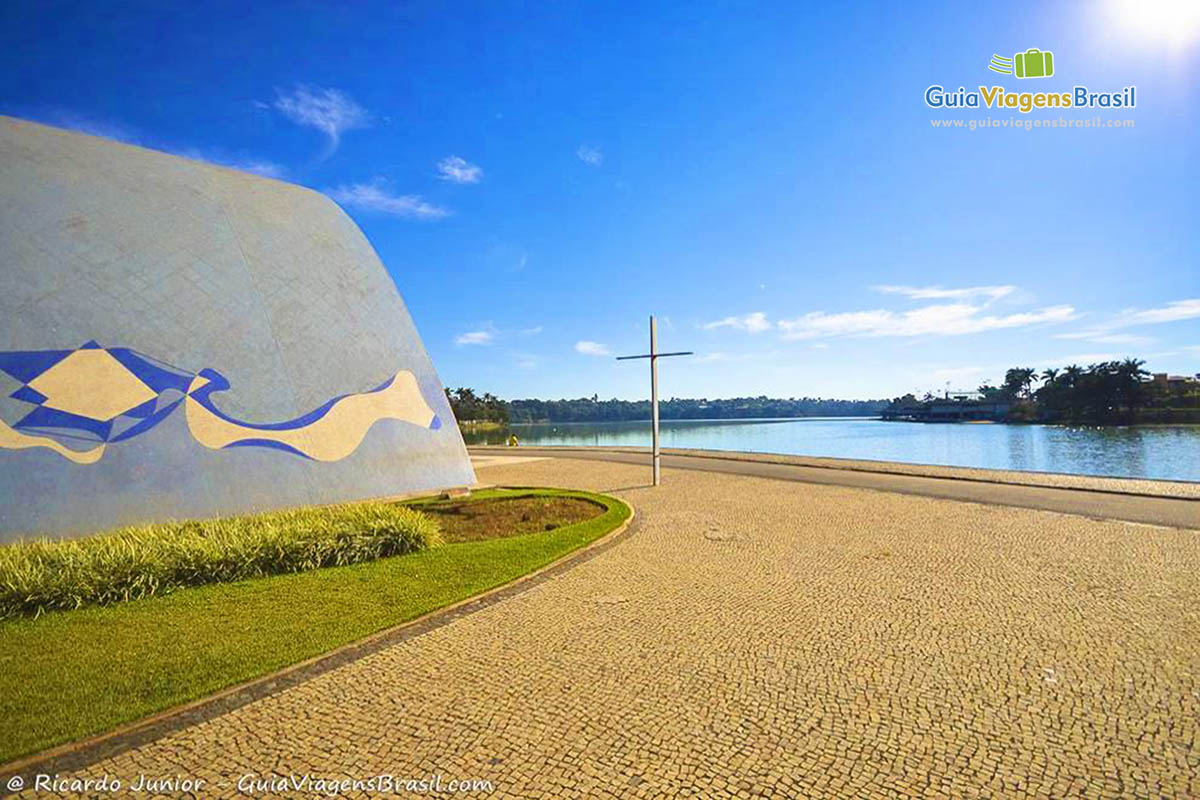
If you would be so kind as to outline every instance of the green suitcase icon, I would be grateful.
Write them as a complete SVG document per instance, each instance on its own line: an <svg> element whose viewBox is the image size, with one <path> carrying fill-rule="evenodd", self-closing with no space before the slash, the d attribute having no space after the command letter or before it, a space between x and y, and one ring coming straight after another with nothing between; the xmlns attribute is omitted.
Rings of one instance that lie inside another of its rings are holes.
<svg viewBox="0 0 1200 800"><path fill-rule="evenodd" d="M1041 51L1036 48L1032 48L1023 53L1018 53L1014 56L1015 64L1015 74L1017 78L1032 78L1049 77L1054 74L1053 55L1051 51Z"/></svg>

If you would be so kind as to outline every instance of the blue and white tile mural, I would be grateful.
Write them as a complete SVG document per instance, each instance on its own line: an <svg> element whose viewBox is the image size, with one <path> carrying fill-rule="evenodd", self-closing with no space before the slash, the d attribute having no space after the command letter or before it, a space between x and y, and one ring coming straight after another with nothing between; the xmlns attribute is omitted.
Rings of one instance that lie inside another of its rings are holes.
<svg viewBox="0 0 1200 800"><path fill-rule="evenodd" d="M123 524L225 514L435 490L474 483L473 471L438 378L392 279L357 226L329 199L311 190L90 136L0 117L0 202L5 210L0 245L0 475L0 542L27 535L75 535Z"/></svg>
<svg viewBox="0 0 1200 800"><path fill-rule="evenodd" d="M103 348L93 340L74 350L0 352L0 370L23 384L6 398L29 408L11 427L0 418L0 449L48 448L74 463L85 464L99 462L107 446L146 433L183 404L189 432L198 443L213 449L250 446L274 448L318 461L338 461L354 451L375 423L390 418L436 431L441 420L425 402L412 372L399 371L379 386L361 393L342 395L293 420L264 424L245 423L221 412L213 403L212 394L231 388L229 382L212 368L189 373L127 348Z"/></svg>

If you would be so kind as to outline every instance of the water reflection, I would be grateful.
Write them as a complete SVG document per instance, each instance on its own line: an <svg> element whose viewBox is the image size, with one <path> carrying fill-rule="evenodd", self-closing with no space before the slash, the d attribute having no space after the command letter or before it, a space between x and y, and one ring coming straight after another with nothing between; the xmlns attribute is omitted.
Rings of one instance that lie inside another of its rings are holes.
<svg viewBox="0 0 1200 800"><path fill-rule="evenodd" d="M1034 444L1030 439L1028 426L1002 426L1007 435L1008 461L1012 469L1028 471L1037 469L1037 454Z"/></svg>
<svg viewBox="0 0 1200 800"><path fill-rule="evenodd" d="M663 446L805 455L1003 469L1200 481L1200 426L1158 426L1107 428L1070 428L1057 426L889 423L867 418L811 418L796 420L665 421L661 428ZM513 425L510 430L464 432L467 444L504 444L511 431L526 445L648 446L650 437L649 422Z"/></svg>

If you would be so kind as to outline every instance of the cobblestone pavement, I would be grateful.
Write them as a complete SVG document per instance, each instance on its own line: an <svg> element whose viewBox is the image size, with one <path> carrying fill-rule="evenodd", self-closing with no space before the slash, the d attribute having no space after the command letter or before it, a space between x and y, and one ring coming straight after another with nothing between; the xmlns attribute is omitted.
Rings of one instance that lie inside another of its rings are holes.
<svg viewBox="0 0 1200 800"><path fill-rule="evenodd" d="M648 469L613 463L547 460L481 468L481 482L581 487L617 493L635 504L640 522L631 536L593 559L516 597L221 716L102 762L85 772L131 780L139 773L205 777L204 797L233 793L244 773L364 778L377 773L491 780L495 797L1200 797L1200 539L1197 532L886 493L713 473L667 471L662 489L645 489Z"/></svg>

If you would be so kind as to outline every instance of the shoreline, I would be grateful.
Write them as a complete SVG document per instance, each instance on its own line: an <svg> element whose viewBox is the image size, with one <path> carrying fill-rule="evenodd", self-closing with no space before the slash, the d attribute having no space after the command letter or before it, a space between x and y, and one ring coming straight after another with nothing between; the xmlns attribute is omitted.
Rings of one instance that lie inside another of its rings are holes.
<svg viewBox="0 0 1200 800"><path fill-rule="evenodd" d="M1075 429L1098 429L1105 430L1135 428L1183 427L1200 428L1200 422L1139 422L1128 424L1074 424L1070 423L1014 420L996 421L917 420L885 419L880 416L846 416L753 417L723 418L660 418L660 424L687 422L704 423L731 423L786 422L813 420L828 421L872 421L935 425L962 425L981 424L1020 427L1049 427ZM500 428L543 426L630 424L650 424L650 419L631 420L575 421L552 421L489 423ZM479 423L466 422L459 425L479 430Z"/></svg>
<svg viewBox="0 0 1200 800"><path fill-rule="evenodd" d="M661 448L662 454L719 460L749 462L892 475L947 479L986 483L1057 489L1073 489L1114 494L1194 500L1200 500L1200 481L1089 475L1034 471L1006 470L890 461L690 448ZM568 458L570 452L597 453L650 454L650 447L557 445L523 445L517 448L495 445L468 445L468 451L481 452L499 451L514 455L537 450L549 450Z"/></svg>
<svg viewBox="0 0 1200 800"><path fill-rule="evenodd" d="M805 459L845 466L901 464L906 469L948 469L975 470L993 478L1000 472L1022 475L1063 475L1091 479L1200 484L1200 463L1192 455L1200 450L1200 425L1176 424L1100 427L1054 425L1042 423L954 423L882 427L878 418L803 418L814 427L799 425L776 427L785 420L663 422L663 443L680 452L746 453L761 457ZM649 444L649 422L603 423L514 424L503 432L515 434L523 447L561 447L638 448ZM479 434L464 430L468 448L507 444L496 434Z"/></svg>

